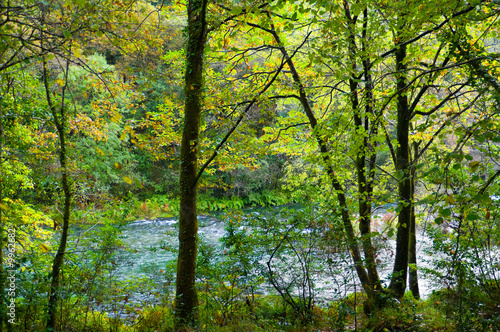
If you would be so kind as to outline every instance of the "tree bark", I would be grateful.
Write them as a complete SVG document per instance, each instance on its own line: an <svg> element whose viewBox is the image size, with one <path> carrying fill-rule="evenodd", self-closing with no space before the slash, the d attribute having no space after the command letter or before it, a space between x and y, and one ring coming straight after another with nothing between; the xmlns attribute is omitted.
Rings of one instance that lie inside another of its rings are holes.
<svg viewBox="0 0 500 332"><path fill-rule="evenodd" d="M410 267L409 272L409 287L415 299L420 299L419 287L418 282L417 258L416 251L416 230L415 201L415 179L416 174L415 165L413 165L411 169L411 209L410 228L409 251L409 263ZM418 155L418 147L416 143L414 143L414 156Z"/></svg>
<svg viewBox="0 0 500 332"><path fill-rule="evenodd" d="M409 134L411 114L409 106L406 88L406 73L407 67L405 63L406 55L406 46L401 44L395 53L396 63L396 77L397 81L396 85L397 95L397 136L398 146L396 150L396 171L399 179L398 188L398 208L399 212L397 229L396 252L393 272L389 289L393 292L396 297L402 297L406 289L410 230L412 204L411 203L411 188L409 154Z"/></svg>
<svg viewBox="0 0 500 332"><path fill-rule="evenodd" d="M180 201L179 238L179 249L177 265L177 274L175 308L176 330L183 330L190 326L194 326L197 318L198 297L195 285L198 232L197 209L197 182L198 144L201 114L203 75L203 57L206 38L206 10L208 0L190 0L188 4L188 24L187 31L188 35L186 61L185 86L186 97L184 111L184 126L181 146L180 187L181 196Z"/></svg>
<svg viewBox="0 0 500 332"><path fill-rule="evenodd" d="M350 98L354 121L355 129L354 134L364 133L356 156L355 164L358 186L359 228L362 239L363 248L370 285L375 295L377 287L381 291L381 284L377 269L375 257L375 250L372 243L371 230L371 200L373 192L373 188L372 183L374 175L374 167L376 154L371 150L368 135L371 126L376 126L376 123L371 123L367 115L373 112L372 107L372 84L368 58L363 63L363 74L365 77L365 96L367 97L364 116L360 107L358 91L358 83L354 78L357 74L357 60L356 31L357 16L352 17L347 2L344 2L346 16L348 20L349 38L348 51L351 71L349 80L350 94ZM364 10L362 37L362 53L366 53L367 23L368 15L366 10ZM367 165L367 157L370 164L371 165Z"/></svg>
<svg viewBox="0 0 500 332"><path fill-rule="evenodd" d="M350 215L344 189L339 180L333 168L331 161L330 152L325 142L317 130L317 120L309 101L300 77L292 59L288 53L274 27L273 23L271 23L271 30L265 29L265 31L270 32L278 45L281 52L290 70L294 82L298 89L300 101L308 118L310 126L315 137L320 151L325 168L335 190L341 210L341 214L344 227L347 236L349 248L354 262L354 266L363 289L371 299L373 296L373 289L366 270L364 266L358 243L358 239L355 234Z"/></svg>
<svg viewBox="0 0 500 332"><path fill-rule="evenodd" d="M60 272L63 265L68 236L70 213L71 198L72 194L71 190L70 177L67 167L66 122L66 118L64 100L64 95L66 84L63 88L62 97L62 102L59 108L59 114L56 106L52 100L48 79L47 65L44 60L43 81L45 89L47 102L53 117L54 122L58 133L60 146L59 153L59 161L61 165L62 178L61 179L64 195L63 220L62 235L60 240L58 249L53 261L51 276L51 283L49 295L48 310L48 318L46 328L47 331L56 331L56 324L57 302L60 284ZM69 67L69 61L66 70L66 83Z"/></svg>

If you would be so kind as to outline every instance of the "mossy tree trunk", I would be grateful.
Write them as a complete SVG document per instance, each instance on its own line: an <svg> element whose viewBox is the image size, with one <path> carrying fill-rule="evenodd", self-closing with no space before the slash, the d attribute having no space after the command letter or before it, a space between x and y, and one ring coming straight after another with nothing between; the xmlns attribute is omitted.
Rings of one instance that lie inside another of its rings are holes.
<svg viewBox="0 0 500 332"><path fill-rule="evenodd" d="M406 54L406 45L399 45L395 53L396 63L396 69L397 117L397 138L398 146L396 150L396 170L399 182L398 185L398 218L395 261L389 289L394 292L395 297L403 297L406 288L409 250L409 244L412 208L411 195L411 175L409 157L409 139L411 112L408 103L406 75L407 75ZM402 36L398 35L396 39L402 41ZM404 25L398 30L402 31Z"/></svg>
<svg viewBox="0 0 500 332"><path fill-rule="evenodd" d="M203 57L207 31L206 26L206 16L207 0L190 0L188 4L187 49L186 59L185 90L184 126L181 146L180 187L181 196L180 201L179 238L179 249L177 265L177 274L175 308L176 330L183 330L188 326L194 326L196 322L198 301L195 285L198 232L197 209L197 182L198 144L202 104L203 68Z"/></svg>
<svg viewBox="0 0 500 332"><path fill-rule="evenodd" d="M419 287L418 282L417 258L416 251L416 223L415 204L416 176L415 157L418 156L418 143L414 141L413 146L413 156L415 156L412 163L411 172L411 213L410 228L409 251L409 287L415 299L420 299Z"/></svg>
<svg viewBox="0 0 500 332"><path fill-rule="evenodd" d="M61 168L61 182L64 194L63 219L62 233L58 249L54 258L52 268L47 317L46 331L56 331L56 323L57 303L60 285L60 272L62 268L67 244L69 225L71 200L72 196L71 181L67 164L68 159L67 150L66 134L67 126L67 121L65 101L65 93L67 86L67 82L69 66L68 60L65 71L65 84L62 89L61 98L57 106L52 97L52 93L49 85L47 65L46 61L43 62L43 81L46 95L46 99L57 131L60 145L59 150L59 160Z"/></svg>

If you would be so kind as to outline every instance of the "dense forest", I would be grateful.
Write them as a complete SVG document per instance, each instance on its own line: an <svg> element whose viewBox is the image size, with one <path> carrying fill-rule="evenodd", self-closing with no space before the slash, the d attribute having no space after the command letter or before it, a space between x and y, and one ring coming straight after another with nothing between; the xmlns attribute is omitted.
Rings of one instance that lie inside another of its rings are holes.
<svg viewBox="0 0 500 332"><path fill-rule="evenodd" d="M177 1L109 0L1 0L0 6L0 331L500 331L500 2L496 0L375 0L294 1L282 0L185 0ZM146 258L154 264L138 266Z"/></svg>

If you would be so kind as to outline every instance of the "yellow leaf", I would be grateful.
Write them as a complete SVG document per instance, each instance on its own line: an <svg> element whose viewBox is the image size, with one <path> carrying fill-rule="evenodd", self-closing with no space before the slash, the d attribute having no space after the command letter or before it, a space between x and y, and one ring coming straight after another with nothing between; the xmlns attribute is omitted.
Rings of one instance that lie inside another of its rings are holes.
<svg viewBox="0 0 500 332"><path fill-rule="evenodd" d="M50 250L45 244L41 243L37 246L42 250L43 253L48 253Z"/></svg>
<svg viewBox="0 0 500 332"><path fill-rule="evenodd" d="M123 177L124 182L126 182L126 183L131 185L133 182L134 181L130 178L126 176Z"/></svg>
<svg viewBox="0 0 500 332"><path fill-rule="evenodd" d="M455 201L454 196L450 194L451 195L446 196L445 198L445 202L449 204L453 204Z"/></svg>
<svg viewBox="0 0 500 332"><path fill-rule="evenodd" d="M96 148L97 152L103 156L106 154L102 151L102 150L97 147Z"/></svg>
<svg viewBox="0 0 500 332"><path fill-rule="evenodd" d="M74 49L73 53L75 57L80 58L82 55L82 50L79 48L75 48L77 49Z"/></svg>
<svg viewBox="0 0 500 332"><path fill-rule="evenodd" d="M122 166L122 165L116 162L115 161L114 166L115 168L119 170L121 170Z"/></svg>
<svg viewBox="0 0 500 332"><path fill-rule="evenodd" d="M9 209L10 208L6 205L2 203L0 203L0 209L2 209L8 211Z"/></svg>
<svg viewBox="0 0 500 332"><path fill-rule="evenodd" d="M117 123L121 121L122 117L119 113L115 112L113 112L111 119L112 122Z"/></svg>

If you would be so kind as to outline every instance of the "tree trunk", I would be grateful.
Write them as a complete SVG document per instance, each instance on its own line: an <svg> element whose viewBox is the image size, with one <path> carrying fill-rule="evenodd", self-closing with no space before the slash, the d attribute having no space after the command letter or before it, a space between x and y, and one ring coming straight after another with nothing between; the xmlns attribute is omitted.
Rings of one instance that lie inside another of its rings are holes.
<svg viewBox="0 0 500 332"><path fill-rule="evenodd" d="M375 163L375 159L371 158L376 156L371 149L368 136L370 124L368 114L372 112L372 89L371 78L368 60L363 61L363 74L365 77L365 92L367 99L364 116L360 107L358 91L358 82L353 78L357 76L357 63L356 30L357 16L352 17L347 2L344 2L346 16L348 20L349 36L349 40L348 51L351 71L349 80L350 94L350 98L354 121L355 128L354 132L357 137L361 133L363 133L357 154L355 162L358 186L359 228L362 239L363 249L366 262L366 267L368 274L369 283L375 294L376 289L381 289L381 284L377 269L375 258L375 250L372 243L371 230L371 200L373 192L372 181L374 174L374 167L367 167L367 156L370 164ZM363 13L362 48L364 54L366 51L366 30L368 15L366 9Z"/></svg>
<svg viewBox="0 0 500 332"><path fill-rule="evenodd" d="M55 323L57 308L57 302L59 289L60 273L64 261L64 257L67 243L69 225L71 197L70 180L66 165L67 155L66 157L65 141L64 136L60 136L60 141L61 147L59 155L62 171L62 184L65 198L64 202L62 235L56 255L53 262L52 271L52 279L49 296L47 329L51 331L55 330ZM60 131L58 135L62 135Z"/></svg>
<svg viewBox="0 0 500 332"><path fill-rule="evenodd" d="M420 299L418 280L417 262L416 247L416 230L415 201L415 189L416 169L414 164L415 162L415 157L418 156L418 145L415 141L413 144L413 156L414 156L411 169L411 217L410 222L409 257L409 263L410 267L409 272L409 287L415 299Z"/></svg>
<svg viewBox="0 0 500 332"><path fill-rule="evenodd" d="M373 296L373 290L366 270L364 266L358 243L358 239L355 235L346 198L344 189L339 181L331 163L330 156L330 152L325 142L317 130L317 121L308 99L299 75L291 58L283 44L273 24L271 22L271 30L265 30L271 32L291 72L294 82L298 89L300 101L308 118L310 126L318 144L319 148L327 174L330 178L332 182L332 186L335 190L341 210L341 214L344 227L347 236L349 248L354 262L354 266L364 291L371 299Z"/></svg>
<svg viewBox="0 0 500 332"><path fill-rule="evenodd" d="M57 304L60 282L60 271L63 265L68 235L70 214L71 196L72 197L69 173L67 167L66 122L66 118L64 100L65 96L66 84L62 90L61 103L58 114L56 105L52 101L51 93L48 81L47 65L44 61L44 65L43 81L45 89L47 102L53 117L54 122L58 133L60 146L59 153L59 161L61 165L62 178L61 180L64 194L63 221L62 234L57 252L54 258L51 275L51 283L49 295L48 309L46 330L51 331L55 331L56 316L57 310ZM67 63L65 80L67 84L67 79L69 64Z"/></svg>
<svg viewBox="0 0 500 332"><path fill-rule="evenodd" d="M408 263L408 256L412 206L411 201L411 190L409 154L409 133L410 117L411 113L409 109L408 98L406 94L406 73L407 67L404 62L406 57L406 45L401 45L395 53L396 62L397 114L397 136L398 146L396 150L396 170L399 181L398 186L398 209L399 213L396 244L396 252L393 272L389 289L394 292L395 297L403 297L406 288Z"/></svg>
<svg viewBox="0 0 500 332"><path fill-rule="evenodd" d="M177 265L177 274L175 308L176 330L183 330L190 326L194 326L196 322L198 301L195 285L197 250L197 233L198 229L197 212L197 157L200 121L201 115L203 72L203 57L206 38L206 14L207 0L190 0L188 4L188 25L187 29L188 35L186 60L185 89L186 98L185 103L184 126L181 146L180 187L181 196L180 201L179 240L179 251Z"/></svg>

